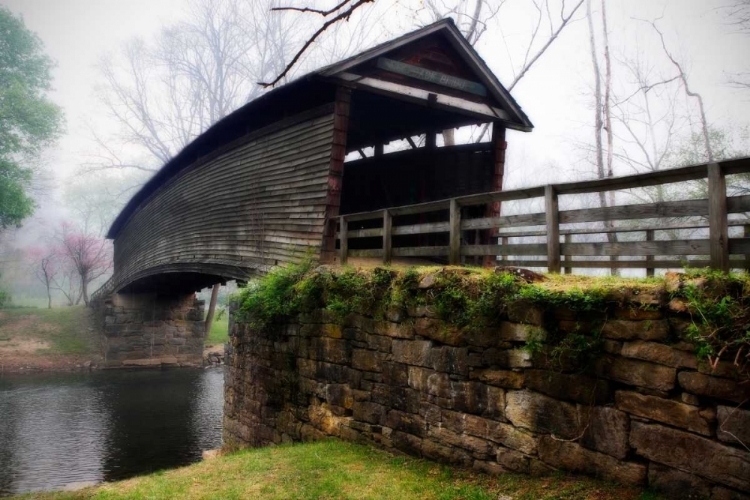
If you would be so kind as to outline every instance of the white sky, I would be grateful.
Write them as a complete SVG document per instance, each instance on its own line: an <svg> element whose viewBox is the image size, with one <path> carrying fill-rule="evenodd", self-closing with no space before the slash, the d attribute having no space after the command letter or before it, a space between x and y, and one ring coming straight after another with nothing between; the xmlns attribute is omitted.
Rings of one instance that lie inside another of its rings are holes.
<svg viewBox="0 0 750 500"><path fill-rule="evenodd" d="M107 128L107 120L92 91L99 78L95 65L102 54L114 51L125 41L135 36L150 37L162 26L174 21L184 2L179 0L0 0L13 12L22 14L28 27L40 35L49 55L57 61L52 99L64 108L67 119L67 132L50 156L49 168L54 172L57 187L74 173L90 143L86 123ZM743 94L726 86L726 73L750 69L750 37L730 33L718 8L730 0L607 0L613 58L632 55L639 46L655 61L660 74L674 75L650 29L632 18L654 19L663 15L660 24L672 49L689 68L690 85L705 98L708 118L712 124L746 124L750 119L750 93ZM507 186L534 185L580 177L582 172L594 172L581 161L582 153L573 143L589 138L593 119L588 91L592 78L586 21L582 19L568 28L512 93L536 126L532 134L508 133ZM531 29L530 0L508 0L501 10L501 28L488 32L476 48L504 83L513 79L512 63L518 64ZM412 26L415 18L410 11L421 4L418 0L378 0L381 5L388 2L387 31L395 34ZM58 196L53 195L42 201L32 226L42 220L65 213ZM625 78L615 67L615 80ZM582 7L577 18L584 18ZM552 162L559 168L548 169Z"/></svg>

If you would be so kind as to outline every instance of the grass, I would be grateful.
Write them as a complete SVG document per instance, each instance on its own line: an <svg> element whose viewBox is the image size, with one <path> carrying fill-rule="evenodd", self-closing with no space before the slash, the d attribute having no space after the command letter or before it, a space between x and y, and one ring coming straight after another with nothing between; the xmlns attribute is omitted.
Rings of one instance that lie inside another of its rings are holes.
<svg viewBox="0 0 750 500"><path fill-rule="evenodd" d="M261 498L265 500L310 499L354 499L485 500L506 498L516 500L657 499L656 495L631 487L624 487L593 479L558 475L536 478L514 474L488 476L440 465L423 460L395 456L366 446L333 440L246 450L182 468L118 482L105 484L75 492L37 493L15 498L48 500L97 499L240 499Z"/></svg>
<svg viewBox="0 0 750 500"><path fill-rule="evenodd" d="M98 352L97 338L94 331L90 330L88 315L90 311L84 306L45 308L33 308L27 307L0 309L0 339L35 339L49 343L49 349L39 349L38 354L61 354L65 355L88 354Z"/></svg>
<svg viewBox="0 0 750 500"><path fill-rule="evenodd" d="M212 323L211 328L205 343L206 347L223 344L228 342L228 320L229 314L225 312L219 319L215 317Z"/></svg>

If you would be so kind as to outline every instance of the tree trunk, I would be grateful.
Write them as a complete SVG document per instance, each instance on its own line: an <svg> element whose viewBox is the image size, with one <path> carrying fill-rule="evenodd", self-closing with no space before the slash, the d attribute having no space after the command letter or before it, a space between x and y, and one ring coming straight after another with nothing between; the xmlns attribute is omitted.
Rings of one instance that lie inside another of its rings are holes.
<svg viewBox="0 0 750 500"><path fill-rule="evenodd" d="M83 299L85 305L88 306L89 304L89 299L87 289L87 285L88 285L87 281L82 279L81 284L81 295Z"/></svg>
<svg viewBox="0 0 750 500"><path fill-rule="evenodd" d="M604 128L603 117L605 105L609 113L609 103L603 104L601 76L600 73L593 20L591 12L591 4L592 0L587 0L587 18L590 35L590 49L594 73L595 87L595 142L597 175L600 180L607 176L604 164L604 153L602 141L602 132ZM603 191L599 193L599 201L601 207L607 207L607 202L606 195ZM611 232L607 232L607 239L609 243L613 243L617 241L616 234ZM619 274L617 268L612 266L610 270L612 276ZM611 83L609 76L609 64L607 64L608 77L605 83L610 87ZM612 229L614 225L611 222L603 224L606 229ZM609 99L609 87L606 90L607 99ZM616 260L616 257L612 257L611 260ZM605 47L607 43L605 40ZM609 126L611 129L611 122Z"/></svg>
<svg viewBox="0 0 750 500"><path fill-rule="evenodd" d="M208 335L210 331L214 316L218 295L220 288L221 284L215 284L212 289L212 292L209 305L209 308L205 323L205 334Z"/></svg>

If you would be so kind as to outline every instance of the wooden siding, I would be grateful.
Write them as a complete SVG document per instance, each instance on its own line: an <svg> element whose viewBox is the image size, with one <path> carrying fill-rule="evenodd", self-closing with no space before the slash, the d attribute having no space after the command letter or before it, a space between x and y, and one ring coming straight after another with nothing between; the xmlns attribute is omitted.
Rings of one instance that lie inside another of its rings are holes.
<svg viewBox="0 0 750 500"><path fill-rule="evenodd" d="M158 273L194 269L196 263L238 269L235 277L247 271L248 276L271 265L292 261L308 253L319 255L324 225L334 123L333 106L326 106L314 117L257 137L250 137L206 161L199 161L173 178L139 207L128 221L114 242L115 281L117 290L135 279Z"/></svg>

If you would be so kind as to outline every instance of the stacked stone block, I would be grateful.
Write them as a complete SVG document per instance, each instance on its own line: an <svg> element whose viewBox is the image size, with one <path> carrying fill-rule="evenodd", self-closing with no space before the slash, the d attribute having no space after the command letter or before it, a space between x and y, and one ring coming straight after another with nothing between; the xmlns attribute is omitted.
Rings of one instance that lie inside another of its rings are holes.
<svg viewBox="0 0 750 500"><path fill-rule="evenodd" d="M101 315L104 324L103 351L106 367L115 367L202 366L205 333L204 314L204 302L197 299L194 294L174 296L161 296L154 293L148 294L116 294L98 306L102 309Z"/></svg>
<svg viewBox="0 0 750 500"><path fill-rule="evenodd" d="M544 336L550 317L561 330L593 328L594 320L565 310L545 311L528 304L513 308L504 322L492 328L462 329L440 320L430 306L388 311L385 321L361 314L351 314L342 323L322 309L301 316L295 321L259 332L232 320L225 389L225 443L258 446L332 436L493 473L508 471L537 474L559 469L596 476L621 483L651 486L677 498L750 499L750 388L727 362L713 369L697 361L690 344L678 341L687 321L658 298L642 298L609 311L603 328L604 352L586 367L552 359L542 351L531 354L523 347L530 336Z"/></svg>

